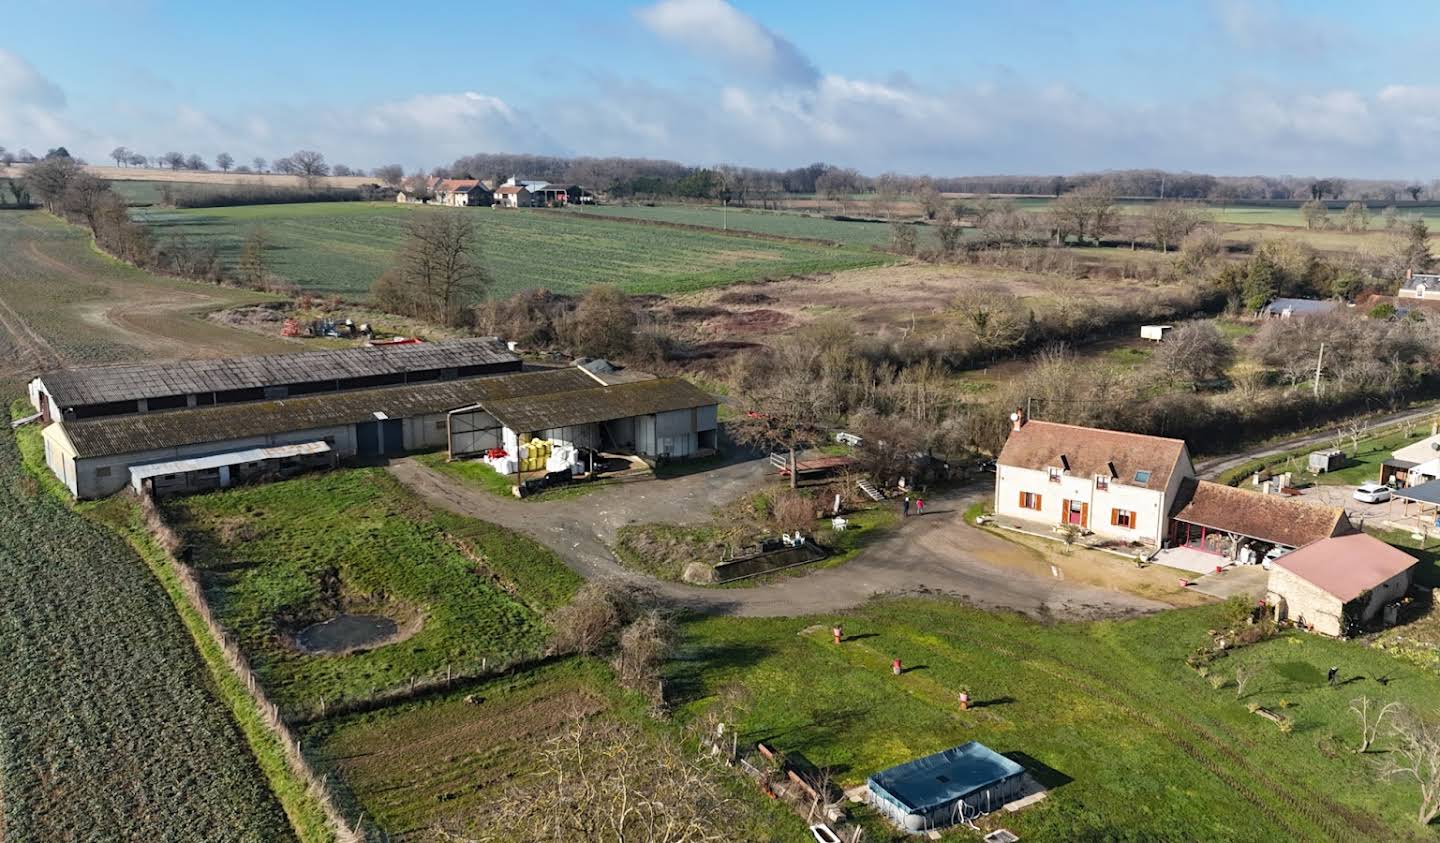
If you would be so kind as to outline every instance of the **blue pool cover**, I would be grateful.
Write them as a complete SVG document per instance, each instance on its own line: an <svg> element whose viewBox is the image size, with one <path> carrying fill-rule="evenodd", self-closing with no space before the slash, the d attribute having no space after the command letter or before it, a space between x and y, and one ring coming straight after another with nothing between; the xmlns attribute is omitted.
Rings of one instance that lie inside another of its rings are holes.
<svg viewBox="0 0 1440 843"><path fill-rule="evenodd" d="M870 777L867 784L873 793L913 813L922 813L947 805L972 793L1023 773L1022 766L975 741L967 743L887 769Z"/></svg>

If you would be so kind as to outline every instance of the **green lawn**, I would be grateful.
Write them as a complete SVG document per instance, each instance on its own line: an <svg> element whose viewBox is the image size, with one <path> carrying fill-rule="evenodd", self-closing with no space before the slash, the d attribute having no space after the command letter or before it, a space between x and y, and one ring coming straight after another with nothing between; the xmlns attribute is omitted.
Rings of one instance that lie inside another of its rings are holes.
<svg viewBox="0 0 1440 843"><path fill-rule="evenodd" d="M456 837L420 836L424 839L490 839L497 800L521 797L544 784L535 781L536 755L576 717L634 728L636 751L652 751L659 741L685 741L674 727L651 719L640 699L618 688L608 667L590 660L571 659L425 701L387 708L379 712L338 719L310 728L304 740L323 768L334 772L357 811L363 811L372 829L407 839L418 830L443 829ZM791 842L809 840L799 819L727 770L716 769L716 780L731 799L727 816L714 818L731 830L733 840Z"/></svg>
<svg viewBox="0 0 1440 843"><path fill-rule="evenodd" d="M364 698L420 677L472 672L503 659L537 655L545 634L541 613L566 601L579 581L553 554L528 539L486 523L429 510L381 469L357 469L314 474L282 482L174 500L168 509L194 547L193 557L220 621L233 631L277 703L296 711L311 711L321 703ZM402 641L344 655L306 655L289 644L290 634L343 611L385 613L416 633Z"/></svg>
<svg viewBox="0 0 1440 843"><path fill-rule="evenodd" d="M1414 824L1416 788L1376 780L1372 757L1351 753L1358 729L1346 709L1354 697L1402 701L1428 713L1440 689L1440 678L1375 649L1291 632L1216 661L1206 679L1183 661L1233 609L1224 605L1172 611L1138 620L1049 624L938 600L884 599L848 614L791 619L700 618L686 625L684 649L670 667L670 685L681 698L680 718L699 717L724 694L740 694L740 740L764 741L833 771L844 786L855 786L880 769L973 739L1027 763L1052 789L1045 803L999 821L1026 840L1434 840ZM1275 710L1293 722L1289 734L1246 710L1249 703ZM1232 676L1239 665L1259 671L1239 699ZM829 641L828 628L839 621L850 640L838 647ZM957 694L964 688L980 705L968 712L958 711ZM1342 688L1325 687L1325 669L1339 666ZM888 669L891 657L900 657L908 671L897 679Z"/></svg>
<svg viewBox="0 0 1440 843"><path fill-rule="evenodd" d="M305 290L355 299L365 298L372 283L389 265L409 220L421 213L463 213L474 221L486 264L495 279L494 295L506 296L523 289L543 288L573 294L595 283L609 282L633 293L666 293L693 290L745 280L829 271L886 263L891 257L866 249L779 242L712 233L570 218L562 214L526 210L508 211L490 208L448 209L359 202L294 204L182 210L137 209L133 215L149 224L162 243L170 236L182 236L193 245L215 244L227 265L237 262L242 241L253 228L263 227L270 238L270 270Z"/></svg>

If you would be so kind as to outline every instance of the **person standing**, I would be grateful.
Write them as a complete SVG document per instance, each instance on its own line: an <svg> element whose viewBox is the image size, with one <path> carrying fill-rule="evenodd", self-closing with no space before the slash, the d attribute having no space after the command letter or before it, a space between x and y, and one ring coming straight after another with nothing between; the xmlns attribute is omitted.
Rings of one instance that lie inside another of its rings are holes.
<svg viewBox="0 0 1440 843"><path fill-rule="evenodd" d="M832 633L835 645L841 644L843 637L843 631L842 626L838 624L832 628Z"/></svg>
<svg viewBox="0 0 1440 843"><path fill-rule="evenodd" d="M910 513L911 501L910 497L907 493L903 498L902 511L902 516L908 517Z"/></svg>
<svg viewBox="0 0 1440 843"><path fill-rule="evenodd" d="M899 677L902 673L902 662L900 658L894 658L891 664L892 674Z"/></svg>
<svg viewBox="0 0 1440 843"><path fill-rule="evenodd" d="M924 507L924 503L923 498L917 496L916 501L917 515L923 515Z"/></svg>
<svg viewBox="0 0 1440 843"><path fill-rule="evenodd" d="M1336 684L1336 680L1338 672L1338 666L1333 666L1328 670L1327 680L1328 684L1332 686Z"/></svg>

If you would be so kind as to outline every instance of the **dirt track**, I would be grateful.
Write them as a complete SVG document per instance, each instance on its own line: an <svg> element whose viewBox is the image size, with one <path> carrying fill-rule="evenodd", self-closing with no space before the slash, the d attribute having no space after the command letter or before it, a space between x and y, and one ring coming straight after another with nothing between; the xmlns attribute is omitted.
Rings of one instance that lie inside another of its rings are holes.
<svg viewBox="0 0 1440 843"><path fill-rule="evenodd" d="M964 523L962 513L968 501L983 490L936 500L926 516L913 518L844 565L758 587L718 589L663 582L622 568L607 546L625 523L664 521L679 523L707 519L714 505L758 484L769 466L764 460L752 460L685 477L603 488L577 498L548 502L514 502L466 485L408 458L391 463L390 472L432 504L522 532L551 548L575 571L588 579L610 578L646 585L673 603L706 612L751 616L787 616L838 611L856 606L879 593L941 593L964 598L978 606L1077 619L1139 614L1169 608L1168 604L1128 594L1031 573L1011 560L1025 549Z"/></svg>
<svg viewBox="0 0 1440 843"><path fill-rule="evenodd" d="M43 369L75 363L103 363L133 360L187 358L293 350L297 344L220 325L202 319L206 311L260 298L256 294L152 275L114 261L94 251L84 231L37 212L0 212L0 253L7 257L0 265L0 383L14 384Z"/></svg>

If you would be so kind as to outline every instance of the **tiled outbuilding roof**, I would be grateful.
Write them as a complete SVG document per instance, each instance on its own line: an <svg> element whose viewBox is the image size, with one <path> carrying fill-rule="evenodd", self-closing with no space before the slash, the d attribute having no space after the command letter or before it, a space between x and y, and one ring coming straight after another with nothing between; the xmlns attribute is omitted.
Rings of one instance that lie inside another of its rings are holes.
<svg viewBox="0 0 1440 843"><path fill-rule="evenodd" d="M1354 532L1343 508L1320 505L1276 494L1264 494L1212 482L1187 478L1182 484L1172 515L1175 520L1291 547L1300 547L1325 538Z"/></svg>

